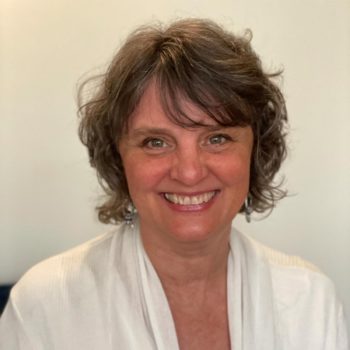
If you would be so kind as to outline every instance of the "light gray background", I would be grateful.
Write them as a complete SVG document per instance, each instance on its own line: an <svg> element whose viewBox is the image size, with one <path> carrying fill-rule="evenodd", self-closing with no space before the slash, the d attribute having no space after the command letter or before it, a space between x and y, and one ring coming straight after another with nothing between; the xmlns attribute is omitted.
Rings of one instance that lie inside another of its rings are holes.
<svg viewBox="0 0 350 350"><path fill-rule="evenodd" d="M127 33L137 25L157 19L164 21L189 16L210 17L238 33L249 27L254 31L253 45L260 54L267 68L285 68L283 90L287 99L291 128L289 140L290 154L281 173L287 177L286 186L292 195L281 203L268 219L247 225L241 217L236 220L237 227L273 247L292 254L300 255L316 264L332 278L350 316L350 158L350 0L170 0L127 1L55 0L0 0L0 194L0 283L16 281L30 266L46 257L78 244L109 229L97 222L93 208L100 193L93 171L89 168L85 151L78 141L75 98L77 81L84 73L98 70L106 64Z"/></svg>

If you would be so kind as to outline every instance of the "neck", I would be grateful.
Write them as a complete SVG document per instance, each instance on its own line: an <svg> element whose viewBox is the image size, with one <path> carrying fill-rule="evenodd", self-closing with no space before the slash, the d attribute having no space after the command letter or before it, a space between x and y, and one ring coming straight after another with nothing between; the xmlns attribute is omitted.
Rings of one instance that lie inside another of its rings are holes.
<svg viewBox="0 0 350 350"><path fill-rule="evenodd" d="M229 252L229 231L223 234L206 241L196 242L162 242L152 238L140 231L145 249L163 284L163 285L182 288L188 286L202 284L204 288L210 281L210 283L225 279L227 270L227 259Z"/></svg>

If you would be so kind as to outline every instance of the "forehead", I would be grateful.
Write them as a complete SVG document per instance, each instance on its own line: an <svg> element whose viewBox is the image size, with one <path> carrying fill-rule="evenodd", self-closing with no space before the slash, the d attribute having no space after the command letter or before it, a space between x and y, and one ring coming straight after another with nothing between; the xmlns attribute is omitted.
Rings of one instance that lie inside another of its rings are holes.
<svg viewBox="0 0 350 350"><path fill-rule="evenodd" d="M128 125L130 129L147 126L158 126L165 124L179 124L190 127L195 125L210 126L216 126L219 124L192 102L180 96L174 101L177 106L179 106L184 115L182 115L176 111L176 109L171 107L173 101L170 101L169 107L171 111L166 109L162 103L159 89L156 83L153 80L147 87L134 111L130 117Z"/></svg>

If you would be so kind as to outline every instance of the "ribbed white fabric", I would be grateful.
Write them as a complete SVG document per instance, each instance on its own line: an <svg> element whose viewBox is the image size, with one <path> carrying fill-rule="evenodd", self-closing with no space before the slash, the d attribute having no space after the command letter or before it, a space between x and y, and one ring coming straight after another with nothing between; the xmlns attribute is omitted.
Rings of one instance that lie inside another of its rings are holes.
<svg viewBox="0 0 350 350"><path fill-rule="evenodd" d="M26 273L12 291L9 302L0 321L0 350L110 350L114 349L131 350L179 350L178 343L171 313L160 281L143 248L138 229L131 231L129 227L121 226L116 231L99 237L63 254L51 258L39 264ZM342 307L335 296L333 285L327 278L311 265L298 258L288 256L263 246L237 231L232 230L230 242L231 249L228 261L228 301L229 325L232 350L349 350Z"/></svg>

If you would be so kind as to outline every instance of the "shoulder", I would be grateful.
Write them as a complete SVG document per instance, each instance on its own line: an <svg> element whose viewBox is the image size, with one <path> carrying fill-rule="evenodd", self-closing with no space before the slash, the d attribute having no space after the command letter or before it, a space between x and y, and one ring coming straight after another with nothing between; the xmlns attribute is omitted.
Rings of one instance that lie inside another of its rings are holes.
<svg viewBox="0 0 350 350"><path fill-rule="evenodd" d="M312 295L313 296L318 293L322 293L326 295L335 295L335 290L333 282L316 266L312 263L297 256L293 255L289 255L271 248L257 241L250 236L238 233L243 243L255 258L258 264L264 264L270 272L270 276L273 288L277 294L281 303L288 305L294 300L298 299L302 296Z"/></svg>
<svg viewBox="0 0 350 350"><path fill-rule="evenodd" d="M103 286L104 279L108 278L107 273L110 266L110 261L118 252L117 246L120 245L124 235L124 231L122 227L117 227L109 232L101 235L80 245L60 254L51 257L37 264L27 271L13 288L10 295L11 301L17 305L22 309L30 309L39 305L44 300L53 300L66 297L70 299L74 299L78 293L80 298L87 293L98 284Z"/></svg>
<svg viewBox="0 0 350 350"><path fill-rule="evenodd" d="M49 280L51 280L53 275L57 278L64 278L68 271L72 274L82 270L88 269L90 264L92 265L96 256L104 252L110 244L113 238L114 233L111 232L104 234L66 251L46 259L33 266L24 274L15 287L18 289L22 289L30 282L31 286L42 286L41 280L44 284Z"/></svg>
<svg viewBox="0 0 350 350"><path fill-rule="evenodd" d="M23 348L29 349L49 348L51 343L62 349L105 348L108 341L108 329L105 325L109 323L110 311L114 306L116 295L120 294L118 307L124 302L123 295L124 284L121 272L134 276L130 271L126 270L132 257L133 244L135 235L123 225L107 233L65 252L42 261L27 272L12 289L8 304L2 316L0 324L0 336L6 344L11 344L6 348L15 348L14 344L17 340L24 344ZM117 285L119 289L114 287L111 291L111 287Z"/></svg>
<svg viewBox="0 0 350 350"><path fill-rule="evenodd" d="M298 348L295 344L307 341L309 348L320 348L322 342L327 345L325 349L345 349L347 342L345 319L343 307L338 298L334 284L321 270L311 263L299 257L286 254L266 246L248 236L237 232L238 238L246 251L246 255L254 260L255 264L262 266L267 273L264 277L269 279L271 284L275 318L281 336L291 349ZM334 347L335 342L338 346ZM306 341L303 336L307 337Z"/></svg>

